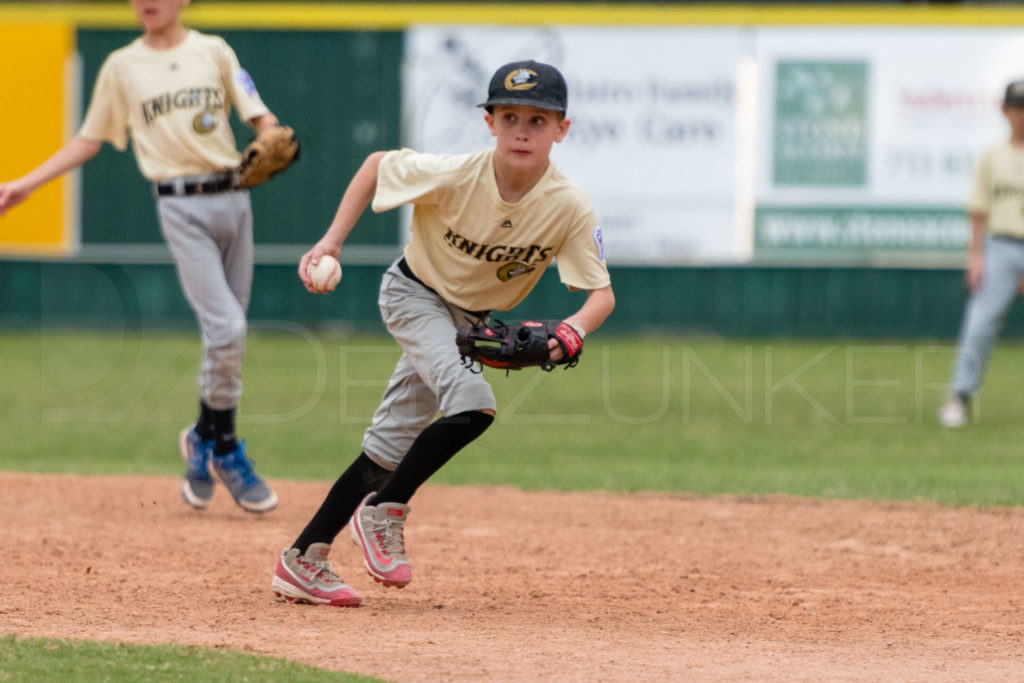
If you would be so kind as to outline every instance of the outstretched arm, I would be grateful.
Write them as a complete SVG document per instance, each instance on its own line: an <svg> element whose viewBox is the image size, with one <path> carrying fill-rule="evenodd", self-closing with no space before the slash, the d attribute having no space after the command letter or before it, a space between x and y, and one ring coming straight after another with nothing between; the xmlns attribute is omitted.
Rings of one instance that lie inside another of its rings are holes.
<svg viewBox="0 0 1024 683"><path fill-rule="evenodd" d="M8 210L27 199L34 191L68 171L80 166L93 157L99 152L102 142L80 137L75 137L67 142L62 148L37 167L20 178L6 183L0 183L0 216L4 216Z"/></svg>
<svg viewBox="0 0 1024 683"><path fill-rule="evenodd" d="M376 190L378 170L382 159L386 153L382 151L370 154L352 179L341 200L334 219L325 234L316 245L303 256L299 265L299 277L310 293L325 293L314 287L307 271L309 263L318 263L321 255L328 254L339 258L342 246L358 220L372 200Z"/></svg>

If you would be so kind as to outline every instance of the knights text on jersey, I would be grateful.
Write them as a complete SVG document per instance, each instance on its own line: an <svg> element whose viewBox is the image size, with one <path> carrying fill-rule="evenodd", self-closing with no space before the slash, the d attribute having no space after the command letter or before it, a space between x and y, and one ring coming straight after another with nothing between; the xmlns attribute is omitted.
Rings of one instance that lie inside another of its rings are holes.
<svg viewBox="0 0 1024 683"><path fill-rule="evenodd" d="M468 310L508 310L520 302L532 289L556 256L561 282L574 289L597 289L610 284L601 242L601 233L592 206L581 189L552 163L536 186L518 202L510 203L500 197L493 173L493 149L458 155L422 154L406 149L389 152L381 162L373 208L378 213L409 202L414 205L410 241L403 254L414 273L449 302Z"/></svg>

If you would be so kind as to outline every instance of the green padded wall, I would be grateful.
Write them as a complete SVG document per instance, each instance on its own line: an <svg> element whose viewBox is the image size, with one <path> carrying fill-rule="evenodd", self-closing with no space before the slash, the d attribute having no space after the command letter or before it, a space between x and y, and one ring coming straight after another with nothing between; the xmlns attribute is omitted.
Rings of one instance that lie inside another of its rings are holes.
<svg viewBox="0 0 1024 683"><path fill-rule="evenodd" d="M915 338L952 339L958 331L966 294L961 271L912 269L716 267L696 268L621 268L610 269L618 306L602 331L629 334L651 332L714 334L733 337L791 336L796 337ZM47 261L0 261L0 326L70 325L167 327L195 325L171 264L119 264ZM377 306L377 291L385 266L348 265L338 292L328 296L312 296L303 289L291 264L261 264L256 269L250 316L254 321L284 320L314 328L336 327L383 334ZM503 317L563 317L582 304L584 294L567 292L551 269L524 303ZM1004 336L1024 336L1024 306L1016 305L1007 321Z"/></svg>

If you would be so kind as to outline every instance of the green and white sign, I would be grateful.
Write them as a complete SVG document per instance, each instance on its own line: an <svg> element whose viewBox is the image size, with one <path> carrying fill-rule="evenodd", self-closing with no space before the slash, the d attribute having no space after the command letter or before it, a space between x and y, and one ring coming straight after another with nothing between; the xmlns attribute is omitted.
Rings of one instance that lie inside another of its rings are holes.
<svg viewBox="0 0 1024 683"><path fill-rule="evenodd" d="M976 159L985 147L1006 138L1009 132L999 106L1006 83L1020 76L1024 57L1024 32L1019 28L935 27L834 27L815 28L766 27L757 31L755 54L757 93L753 167L753 213L749 227L754 262L827 263L963 267L969 230L965 204L972 184Z"/></svg>
<svg viewBox="0 0 1024 683"><path fill-rule="evenodd" d="M868 66L862 62L789 61L776 64L774 148L773 178L776 185L845 186L860 187L866 183L868 159L867 87Z"/></svg>

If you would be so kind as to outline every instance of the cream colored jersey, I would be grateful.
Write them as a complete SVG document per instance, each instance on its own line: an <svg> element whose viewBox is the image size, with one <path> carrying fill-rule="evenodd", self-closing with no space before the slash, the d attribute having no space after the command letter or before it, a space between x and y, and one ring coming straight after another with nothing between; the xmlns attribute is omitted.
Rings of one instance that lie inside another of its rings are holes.
<svg viewBox="0 0 1024 683"><path fill-rule="evenodd" d="M604 258L601 231L592 206L581 189L552 163L538 183L519 201L511 204L500 198L493 171L493 149L460 155L431 155L404 149L389 152L381 161L372 208L378 213L406 203L414 204L410 241L403 252L412 272L449 302L467 310L509 310L524 299L556 256L561 282L573 289L593 290L611 284Z"/></svg>
<svg viewBox="0 0 1024 683"><path fill-rule="evenodd" d="M978 161L974 182L968 204L969 211L988 214L988 229L991 234L1001 234L1024 239L1024 150L1013 147L1008 141L990 147L983 152Z"/></svg>
<svg viewBox="0 0 1024 683"><path fill-rule="evenodd" d="M151 181L233 168L241 159L229 124L230 109L234 106L242 120L247 121L268 112L247 72L242 69L234 52L222 38L190 30L186 39L175 48L158 50L146 46L141 37L130 44L111 53L101 67L88 111L78 136L99 141L106 141L123 151L130 136L140 172Z"/></svg>

